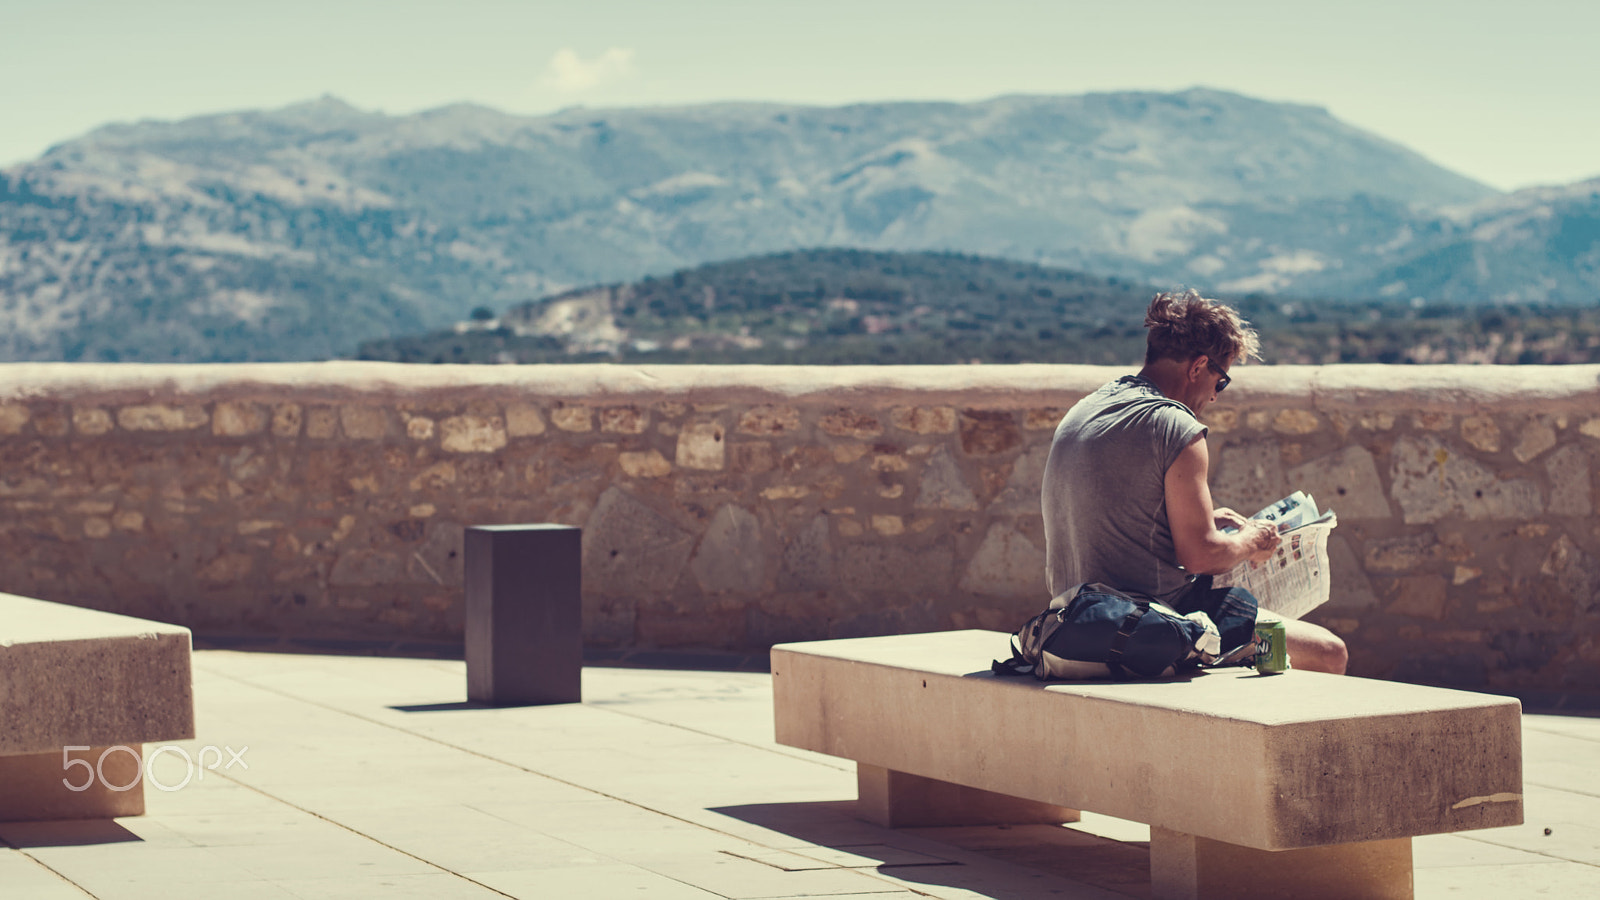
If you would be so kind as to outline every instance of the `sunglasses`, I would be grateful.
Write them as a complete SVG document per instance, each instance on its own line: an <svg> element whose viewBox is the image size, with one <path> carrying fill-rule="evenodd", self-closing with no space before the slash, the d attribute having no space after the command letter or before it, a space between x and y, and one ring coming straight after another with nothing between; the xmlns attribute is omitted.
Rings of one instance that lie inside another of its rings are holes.
<svg viewBox="0 0 1600 900"><path fill-rule="evenodd" d="M1208 366L1220 377L1215 386L1214 392L1219 394L1231 383L1231 378L1228 373L1219 366L1213 361L1208 359Z"/></svg>

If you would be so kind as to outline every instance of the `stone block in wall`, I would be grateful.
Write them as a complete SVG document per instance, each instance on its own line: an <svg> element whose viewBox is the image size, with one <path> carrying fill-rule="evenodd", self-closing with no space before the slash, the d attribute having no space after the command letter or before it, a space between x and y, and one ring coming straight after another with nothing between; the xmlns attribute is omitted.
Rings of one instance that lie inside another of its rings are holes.
<svg viewBox="0 0 1600 900"><path fill-rule="evenodd" d="M505 412L506 429L509 437L519 437L536 436L544 433L546 429L545 423L537 408L526 403L514 403L506 405Z"/></svg>
<svg viewBox="0 0 1600 900"><path fill-rule="evenodd" d="M725 432L722 425L711 421L685 424L679 433L676 448L676 464L684 468L704 470L720 470L724 468L726 456Z"/></svg>
<svg viewBox="0 0 1600 900"><path fill-rule="evenodd" d="M195 576L198 581L215 584L230 584L237 583L248 577L254 568L254 559L250 555L241 553L223 553L213 558L195 572Z"/></svg>
<svg viewBox="0 0 1600 900"><path fill-rule="evenodd" d="M905 533L905 527L903 518L897 515L881 514L872 514L870 518L871 528L879 535L887 537L895 537Z"/></svg>
<svg viewBox="0 0 1600 900"><path fill-rule="evenodd" d="M558 404L550 412L551 422L561 431L577 433L585 433L593 430L591 410L587 406Z"/></svg>
<svg viewBox="0 0 1600 900"><path fill-rule="evenodd" d="M696 536L619 488L611 487L602 494L584 526L583 545L585 591L609 595L644 594L667 591L675 584L689 558Z"/></svg>
<svg viewBox="0 0 1600 900"><path fill-rule="evenodd" d="M957 427L957 416L954 407L935 406L933 407L896 407L890 410L890 425L896 429L918 434L947 434L955 432Z"/></svg>
<svg viewBox="0 0 1600 900"><path fill-rule="evenodd" d="M785 591L825 590L835 585L834 561L830 537L829 516L817 515L793 535L784 546L778 580L778 590Z"/></svg>
<svg viewBox="0 0 1600 900"><path fill-rule="evenodd" d="M13 435L21 433L33 415L27 406L20 404L0 404L0 434Z"/></svg>
<svg viewBox="0 0 1600 900"><path fill-rule="evenodd" d="M829 638L836 638L928 632L944 629L948 625L931 601L890 603L874 597L875 602L840 610L839 614L829 623Z"/></svg>
<svg viewBox="0 0 1600 900"><path fill-rule="evenodd" d="M1477 450L1488 453L1498 452L1500 445L1501 433L1493 418L1487 415L1477 415L1463 418L1460 425L1460 432L1463 438Z"/></svg>
<svg viewBox="0 0 1600 900"><path fill-rule="evenodd" d="M305 431L307 437L318 440L326 440L334 438L338 432L339 417L337 411L330 407L314 407L306 412Z"/></svg>
<svg viewBox="0 0 1600 900"><path fill-rule="evenodd" d="M335 586L371 586L401 583L410 580L407 576L407 567L402 557L394 553L368 549L353 549L340 554L329 572L328 583Z"/></svg>
<svg viewBox="0 0 1600 900"><path fill-rule="evenodd" d="M880 422L874 415L847 408L842 408L823 416L819 422L819 428L825 433L833 436L869 440L880 436L883 430Z"/></svg>
<svg viewBox="0 0 1600 900"><path fill-rule="evenodd" d="M1048 599L1048 591L1044 581L1045 553L1025 536L1008 525L995 523L990 525L983 540L969 562L959 585L963 591L989 596L1012 597L1035 597L1041 604Z"/></svg>
<svg viewBox="0 0 1600 900"><path fill-rule="evenodd" d="M175 405L147 404L121 407L117 412L117 422L122 429L130 431L189 431L204 425L210 420L203 408L191 405Z"/></svg>
<svg viewBox="0 0 1600 900"><path fill-rule="evenodd" d="M1276 441L1253 441L1236 443L1230 442L1213 450L1211 489L1216 505L1231 508L1247 516L1286 495L1280 450ZM1325 504L1324 498L1318 496L1318 504Z"/></svg>
<svg viewBox="0 0 1600 900"><path fill-rule="evenodd" d="M1400 505L1406 524L1425 524L1456 516L1471 520L1500 519L1522 520L1534 518L1542 513L1543 505L1537 486L1526 479L1502 479L1467 455L1432 436L1419 437L1407 436L1394 445L1391 478L1393 499Z"/></svg>
<svg viewBox="0 0 1600 900"><path fill-rule="evenodd" d="M922 547L914 547L897 544L852 544L841 549L837 556L837 573L841 582L857 594L914 595L933 596L947 594L953 583L954 556L949 548L941 544Z"/></svg>
<svg viewBox="0 0 1600 900"><path fill-rule="evenodd" d="M641 434L647 429L649 422L649 412L633 405L605 407L598 410L597 416L600 426L600 431L604 433L631 434Z"/></svg>
<svg viewBox="0 0 1600 900"><path fill-rule="evenodd" d="M1447 602L1447 586L1445 578L1438 575L1415 575L1395 578L1390 586L1389 601L1385 611L1395 615L1436 620L1444 620Z"/></svg>
<svg viewBox="0 0 1600 900"><path fill-rule="evenodd" d="M440 447L447 452L464 453L491 453L506 446L508 437L503 419L498 416L463 415L446 418L439 423L441 435Z"/></svg>
<svg viewBox="0 0 1600 900"><path fill-rule="evenodd" d="M1201 417L1201 422L1206 425L1210 433L1227 433L1237 428L1240 420L1240 410L1213 406L1205 411Z"/></svg>
<svg viewBox="0 0 1600 900"><path fill-rule="evenodd" d="M1055 430L1063 418L1067 410L1059 407L1050 407L1046 408L1034 408L1026 410L1023 417L1023 426L1025 430L1035 431L1040 430Z"/></svg>
<svg viewBox="0 0 1600 900"><path fill-rule="evenodd" d="M1366 544L1365 566L1368 571L1384 573L1406 573L1439 560L1443 555L1443 547L1433 533L1417 533L1386 539L1371 539Z"/></svg>
<svg viewBox="0 0 1600 900"><path fill-rule="evenodd" d="M1392 514L1381 484L1375 461L1370 452L1360 445L1351 445L1331 454L1290 469L1286 480L1293 490L1303 490L1312 495L1323 509L1332 508L1342 520L1389 519ZM1255 510L1243 511L1248 515Z"/></svg>
<svg viewBox="0 0 1600 900"><path fill-rule="evenodd" d="M960 440L963 452L968 455L992 455L1006 452L1018 446L1022 439L1013 414L1003 410L981 410L970 409L960 412L959 419Z"/></svg>
<svg viewBox="0 0 1600 900"><path fill-rule="evenodd" d="M278 437L291 438L299 436L304 418L303 409L299 403L280 403L273 410L271 429L273 434Z"/></svg>
<svg viewBox="0 0 1600 900"><path fill-rule="evenodd" d="M404 567L403 581L451 588L463 586L464 580L464 528L457 522L430 520L424 524L424 536L421 543L403 547L400 561Z"/></svg>
<svg viewBox="0 0 1600 900"><path fill-rule="evenodd" d="M689 565L702 590L708 593L757 593L766 586L766 543L763 537L761 523L755 514L741 507L729 504L722 507L714 514Z"/></svg>
<svg viewBox="0 0 1600 900"><path fill-rule="evenodd" d="M827 448L826 452L830 453L834 462L844 465L856 462L868 454L874 445L866 442L852 442L836 443ZM793 448L785 454L786 462L790 459L798 456L803 452L819 457L824 452L823 448L817 447Z"/></svg>
<svg viewBox="0 0 1600 900"><path fill-rule="evenodd" d="M1041 492L1043 475L1050 449L1049 445L1041 444L1030 449L1018 457L1004 486L987 508L989 514L1010 515L1041 515Z"/></svg>
<svg viewBox="0 0 1600 900"><path fill-rule="evenodd" d="M341 427L345 437L352 440L381 440L390 434L390 412L383 407L360 405L343 405L338 410Z"/></svg>
<svg viewBox="0 0 1600 900"><path fill-rule="evenodd" d="M1540 566L1540 574L1553 577L1562 593L1575 604L1578 611L1589 612L1600 602L1600 560L1584 551L1566 535L1562 533L1552 545Z"/></svg>
<svg viewBox="0 0 1600 900"><path fill-rule="evenodd" d="M659 451L653 449L645 452L628 451L620 452L618 456L619 464L627 476L633 478L659 478L670 474L673 468L672 463L665 459Z"/></svg>
<svg viewBox="0 0 1600 900"><path fill-rule="evenodd" d="M744 441L731 444L729 451L732 455L732 467L734 472L745 475L758 474L770 471L777 466L777 455L771 443L762 441Z"/></svg>
<svg viewBox="0 0 1600 900"><path fill-rule="evenodd" d="M73 429L78 433L85 436L98 436L109 432L114 426L111 416L105 409L97 407L74 407L72 414Z"/></svg>
<svg viewBox="0 0 1600 900"><path fill-rule="evenodd" d="M918 496L914 507L921 509L974 510L978 508L977 498L967 485L955 460L944 447L940 446L930 457L921 477Z"/></svg>
<svg viewBox="0 0 1600 900"><path fill-rule="evenodd" d="M1527 422L1519 435L1518 441L1512 453L1519 462L1527 462L1541 455L1556 444L1557 438L1555 431L1548 420L1543 417L1536 417Z"/></svg>
<svg viewBox="0 0 1600 900"><path fill-rule="evenodd" d="M1328 546L1330 593L1327 603L1319 611L1323 613L1350 613L1370 608L1378 602L1368 576L1346 539L1336 532L1330 535Z"/></svg>
<svg viewBox="0 0 1600 900"><path fill-rule="evenodd" d="M582 629L585 642L606 646L627 646L635 644L638 601L634 596L603 596L590 590L585 582L582 603Z"/></svg>
<svg viewBox="0 0 1600 900"><path fill-rule="evenodd" d="M70 416L66 407L58 404L52 404L39 408L34 408L33 413L32 424L36 433L49 437L62 437L68 434L71 428Z"/></svg>
<svg viewBox="0 0 1600 900"><path fill-rule="evenodd" d="M800 411L796 407L762 404L751 408L741 415L737 429L742 434L757 436L769 436L792 435L801 429Z"/></svg>
<svg viewBox="0 0 1600 900"><path fill-rule="evenodd" d="M1553 452L1545 463L1550 485L1550 499L1547 510L1552 515L1575 516L1589 516L1593 510L1591 499L1592 482L1591 461L1588 452L1580 445L1570 444Z"/></svg>
<svg viewBox="0 0 1600 900"><path fill-rule="evenodd" d="M265 431L270 420L265 407L257 403L238 401L223 401L214 405L212 417L212 431L215 436L249 436Z"/></svg>
<svg viewBox="0 0 1600 900"><path fill-rule="evenodd" d="M1313 433L1321 428L1321 422L1316 414L1307 410L1295 409L1286 409L1278 412L1273 418L1272 426L1274 431L1282 434L1295 435L1303 435Z"/></svg>

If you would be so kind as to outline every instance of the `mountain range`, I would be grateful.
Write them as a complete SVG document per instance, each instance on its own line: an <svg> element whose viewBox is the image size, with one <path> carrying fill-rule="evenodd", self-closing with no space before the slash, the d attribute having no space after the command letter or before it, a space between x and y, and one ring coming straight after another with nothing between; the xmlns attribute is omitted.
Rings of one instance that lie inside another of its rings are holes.
<svg viewBox="0 0 1600 900"><path fill-rule="evenodd" d="M760 104L566 111L530 118L462 104L401 117L363 111L330 97L281 109L106 126L0 173L0 358L140 360L307 359L349 354L358 343L443 326L482 306L496 310L584 285L623 282L714 261L821 246L974 253L1167 286L1185 284L1225 293L1352 299L1417 297L1451 303L1593 304L1600 295L1600 180L1503 195L1317 109L1196 88L1185 92L1003 97L978 103L882 103L826 108Z"/></svg>

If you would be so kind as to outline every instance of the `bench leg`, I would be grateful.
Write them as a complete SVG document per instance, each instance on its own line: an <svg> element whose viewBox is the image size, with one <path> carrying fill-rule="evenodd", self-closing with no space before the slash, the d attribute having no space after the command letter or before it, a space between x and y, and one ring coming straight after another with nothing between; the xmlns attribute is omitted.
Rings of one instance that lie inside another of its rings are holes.
<svg viewBox="0 0 1600 900"><path fill-rule="evenodd" d="M1408 900L1414 897L1411 838L1405 838L1281 851L1263 851L1152 826L1150 839L1152 895L1153 900L1264 900L1269 897L1302 900Z"/></svg>
<svg viewBox="0 0 1600 900"><path fill-rule="evenodd" d="M857 762L858 795L857 810L861 817L880 826L894 828L907 827L1015 824L1056 824L1079 821L1080 811L913 775Z"/></svg>
<svg viewBox="0 0 1600 900"><path fill-rule="evenodd" d="M0 821L24 821L62 819L92 819L142 815L145 810L142 771L142 744L72 751L68 760L87 762L88 770L82 765L66 766L62 751L0 757ZM88 786L82 791L69 790L67 784ZM110 788L131 785L122 791Z"/></svg>

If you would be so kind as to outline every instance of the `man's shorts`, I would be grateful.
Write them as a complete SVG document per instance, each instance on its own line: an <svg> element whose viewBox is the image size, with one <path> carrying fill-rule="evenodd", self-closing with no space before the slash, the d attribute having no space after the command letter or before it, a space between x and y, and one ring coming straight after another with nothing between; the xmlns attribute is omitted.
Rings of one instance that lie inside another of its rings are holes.
<svg viewBox="0 0 1600 900"><path fill-rule="evenodd" d="M1211 575L1199 576L1167 604L1182 615L1198 611L1206 613L1217 627L1220 634L1223 655L1253 640L1258 611L1258 603L1252 594L1242 588L1234 587L1213 588Z"/></svg>

